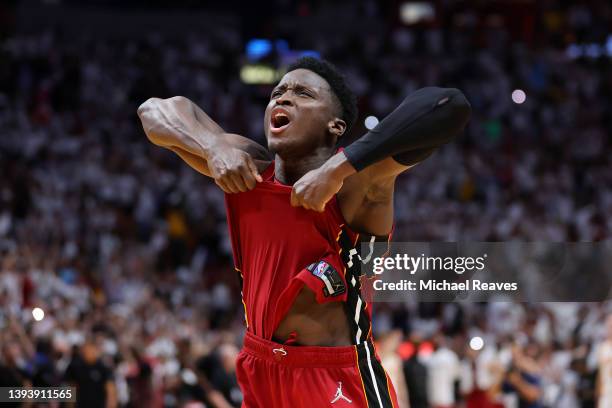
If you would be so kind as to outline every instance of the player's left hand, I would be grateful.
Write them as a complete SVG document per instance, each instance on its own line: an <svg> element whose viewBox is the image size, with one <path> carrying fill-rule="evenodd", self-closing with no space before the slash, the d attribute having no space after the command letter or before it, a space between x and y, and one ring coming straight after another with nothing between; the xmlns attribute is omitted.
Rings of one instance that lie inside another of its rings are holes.
<svg viewBox="0 0 612 408"><path fill-rule="evenodd" d="M309 171L294 184L291 195L291 205L295 207L302 207L319 212L323 212L326 204L341 188L343 184L343 177L340 177L326 165L321 166L323 167Z"/></svg>

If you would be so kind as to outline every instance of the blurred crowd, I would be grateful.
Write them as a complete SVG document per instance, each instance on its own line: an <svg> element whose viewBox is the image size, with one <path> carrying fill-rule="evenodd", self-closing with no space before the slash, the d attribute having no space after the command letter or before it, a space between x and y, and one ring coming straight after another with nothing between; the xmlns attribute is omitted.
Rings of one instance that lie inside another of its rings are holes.
<svg viewBox="0 0 612 408"><path fill-rule="evenodd" d="M610 391L612 360L612 303L542 303L536 304L492 302L479 304L435 303L424 303L403 307L378 306L374 332L380 333L378 349L383 362L398 391L400 406L416 408L431 407L504 408L515 407L562 408L611 406Z"/></svg>
<svg viewBox="0 0 612 408"><path fill-rule="evenodd" d="M233 26L221 26L171 39L152 34L136 39L92 35L70 36L55 28L32 33L14 33L0 39L0 384L76 384L83 390L78 406L186 406L238 407L242 398L233 372L243 329L238 280L233 271L222 195L215 184L191 170L172 154L149 145L139 124L135 108L150 96L186 95L226 129L263 142L263 114L270 86L242 84L239 73L244 57L245 34ZM400 178L397 184L395 241L593 241L608 240L612 233L612 117L612 56L572 58L566 51L569 44L603 41L612 25L612 7L606 2L582 2L570 6L550 0L530 8L532 28L495 10L472 10L452 4L440 10L436 22L408 27L389 17L388 9L371 0L356 7L304 2L282 8L288 17L314 22L307 34L283 26L276 29L297 48L315 49L340 67L358 96L361 117L351 137L364 133L363 119L368 115L383 117L409 92L428 85L452 86L463 90L473 106L473 117L464 135ZM595 407L595 381L606 336L604 322L612 304L423 304L377 304L375 323L380 352L400 394L402 407L423 407ZM341 8L341 21L368 20L376 29L348 28L332 36L329 24ZM527 96L523 104L514 103L510 94L519 87ZM478 338L484 342L481 351L466 346Z"/></svg>

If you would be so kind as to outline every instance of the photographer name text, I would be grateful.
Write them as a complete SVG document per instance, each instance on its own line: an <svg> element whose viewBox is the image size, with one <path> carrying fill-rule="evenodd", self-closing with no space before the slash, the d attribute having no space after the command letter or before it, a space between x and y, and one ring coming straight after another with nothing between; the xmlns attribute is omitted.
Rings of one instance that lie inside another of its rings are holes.
<svg viewBox="0 0 612 408"><path fill-rule="evenodd" d="M377 291L518 291L518 284L515 282L486 282L474 279L461 282L456 282L444 280L435 280L435 279L415 281L404 280L396 282L385 282L381 280L377 280L373 282L373 288Z"/></svg>

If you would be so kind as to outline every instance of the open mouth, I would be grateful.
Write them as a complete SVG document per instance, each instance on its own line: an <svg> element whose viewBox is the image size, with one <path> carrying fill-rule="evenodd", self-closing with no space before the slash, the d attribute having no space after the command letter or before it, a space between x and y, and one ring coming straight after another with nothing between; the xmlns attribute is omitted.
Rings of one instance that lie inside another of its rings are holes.
<svg viewBox="0 0 612 408"><path fill-rule="evenodd" d="M277 108L272 111L270 121L270 129L272 133L279 133L286 129L290 125L291 121L289 116L287 112L283 109Z"/></svg>

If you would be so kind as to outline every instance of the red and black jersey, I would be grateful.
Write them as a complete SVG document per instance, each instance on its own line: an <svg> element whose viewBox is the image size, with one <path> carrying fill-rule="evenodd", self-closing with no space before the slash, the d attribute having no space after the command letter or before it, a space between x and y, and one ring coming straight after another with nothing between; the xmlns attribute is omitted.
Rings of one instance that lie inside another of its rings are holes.
<svg viewBox="0 0 612 408"><path fill-rule="evenodd" d="M344 220L335 195L328 203L322 213L291 206L290 201L292 187L279 183L274 177L274 161L262 174L263 181L250 191L236 194L226 194L226 208L235 266L240 275L242 283L242 293L247 329L254 334L265 339L271 339L276 328L291 306L302 286L306 285L315 293L317 302L341 301L348 303L346 308L355 344L359 344L370 336L371 309L361 295L359 250L358 245L359 235L350 229Z"/></svg>

